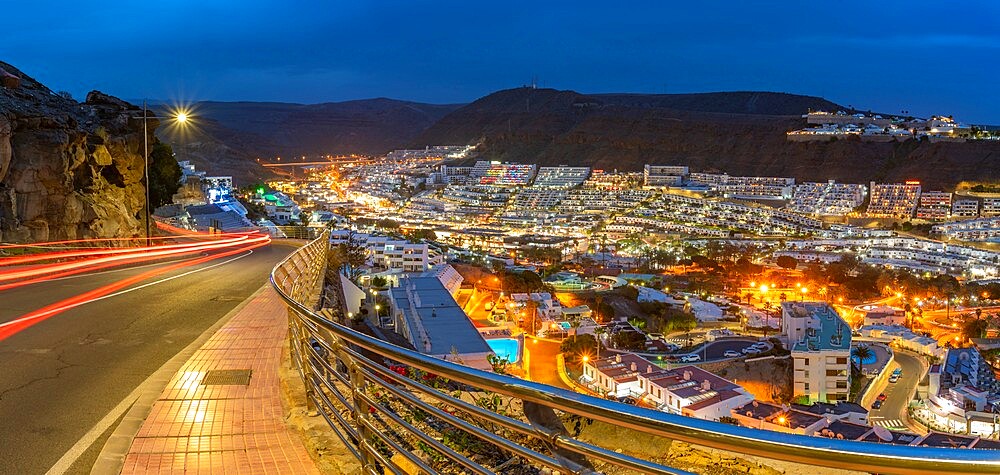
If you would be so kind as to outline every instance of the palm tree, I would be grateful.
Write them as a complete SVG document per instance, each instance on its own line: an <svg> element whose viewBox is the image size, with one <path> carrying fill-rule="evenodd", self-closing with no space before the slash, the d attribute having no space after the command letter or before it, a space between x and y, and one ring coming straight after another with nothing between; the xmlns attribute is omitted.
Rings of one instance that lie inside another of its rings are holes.
<svg viewBox="0 0 1000 475"><path fill-rule="evenodd" d="M859 373L863 371L864 360L874 357L874 352L869 346L865 345L860 345L855 347L851 351L851 356L858 359Z"/></svg>

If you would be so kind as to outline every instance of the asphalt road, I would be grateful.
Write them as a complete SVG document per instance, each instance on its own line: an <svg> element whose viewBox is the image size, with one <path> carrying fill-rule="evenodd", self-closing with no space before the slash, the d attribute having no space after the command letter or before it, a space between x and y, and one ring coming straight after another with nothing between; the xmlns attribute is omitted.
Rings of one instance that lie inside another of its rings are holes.
<svg viewBox="0 0 1000 475"><path fill-rule="evenodd" d="M880 388L880 392L886 394L886 399L880 409L870 409L869 418L871 423L882 425L888 428L898 430L907 430L906 426L903 422L905 413L912 394L921 377L922 366L917 358L899 351L894 354L896 363L889 371L893 370L897 366L902 368L902 377L895 383L886 383Z"/></svg>
<svg viewBox="0 0 1000 475"><path fill-rule="evenodd" d="M51 317L0 342L0 473L43 474L85 434L151 374L223 316L265 284L271 268L293 248L272 244L252 251L177 270L155 277L154 281L208 267L239 256L245 256L222 265L77 307ZM151 269L156 265L72 277L0 292L0 323L6 322L45 305Z"/></svg>
<svg viewBox="0 0 1000 475"><path fill-rule="evenodd" d="M542 339L533 339L530 337L525 337L525 350L527 362L527 375L529 380L565 389L570 389L560 378L557 371L557 356L560 352L560 343Z"/></svg>

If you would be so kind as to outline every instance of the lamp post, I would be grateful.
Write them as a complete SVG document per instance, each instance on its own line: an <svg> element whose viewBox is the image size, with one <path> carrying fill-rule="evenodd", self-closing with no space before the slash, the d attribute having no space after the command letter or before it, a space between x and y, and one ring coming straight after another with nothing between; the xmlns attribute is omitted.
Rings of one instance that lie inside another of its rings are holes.
<svg viewBox="0 0 1000 475"><path fill-rule="evenodd" d="M151 246L150 227L150 194L149 171L148 127L147 122L149 117L146 100L143 100L143 111L144 167L145 208L145 234L147 247ZM187 114L183 112L179 112L174 118L180 125L186 123L188 118ZM153 116L156 120L160 117Z"/></svg>

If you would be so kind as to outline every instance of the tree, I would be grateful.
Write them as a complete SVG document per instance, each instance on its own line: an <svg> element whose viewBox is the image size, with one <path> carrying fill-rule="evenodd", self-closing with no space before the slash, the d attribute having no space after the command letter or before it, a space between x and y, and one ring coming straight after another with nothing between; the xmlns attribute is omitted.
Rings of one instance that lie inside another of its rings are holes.
<svg viewBox="0 0 1000 475"><path fill-rule="evenodd" d="M968 320L963 324L961 332L963 339L967 340L973 338L983 338L986 334L988 327L988 322L989 321L977 318Z"/></svg>
<svg viewBox="0 0 1000 475"><path fill-rule="evenodd" d="M371 278L371 286L375 288L383 288L387 285L387 281L385 277L377 275Z"/></svg>
<svg viewBox="0 0 1000 475"><path fill-rule="evenodd" d="M859 373L863 370L864 361L874 357L874 352L869 346L865 345L860 345L852 348L851 353L852 357L856 358L858 363Z"/></svg>
<svg viewBox="0 0 1000 475"><path fill-rule="evenodd" d="M149 159L149 204L151 210L172 202L173 195L177 193L182 175L181 169L174 157L170 145L158 142L153 145Z"/></svg>
<svg viewBox="0 0 1000 475"><path fill-rule="evenodd" d="M785 255L781 255L776 258L776 264L780 267L787 269L794 269L798 266L798 261L793 257Z"/></svg>
<svg viewBox="0 0 1000 475"><path fill-rule="evenodd" d="M633 331L619 331L611 336L611 344L618 349L636 351L645 349L646 338L644 334Z"/></svg>
<svg viewBox="0 0 1000 475"><path fill-rule="evenodd" d="M577 335L569 337L563 340L560 345L560 351L566 355L568 361L578 361L582 355L596 355L598 342L594 335L588 334L583 335Z"/></svg>

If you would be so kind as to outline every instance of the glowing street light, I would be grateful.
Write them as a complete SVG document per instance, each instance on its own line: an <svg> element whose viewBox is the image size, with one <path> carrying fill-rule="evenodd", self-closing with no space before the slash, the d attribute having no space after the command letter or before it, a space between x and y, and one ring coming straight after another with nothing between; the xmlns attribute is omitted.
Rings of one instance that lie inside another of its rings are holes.
<svg viewBox="0 0 1000 475"><path fill-rule="evenodd" d="M150 160L148 145L148 129L147 122L150 117L156 119L163 119L163 117L149 116L146 101L143 101L143 114L144 162L145 205L145 226L146 246L151 246L150 229L150 205L149 158ZM175 122L181 125L186 124L189 118L186 112L181 111L172 117Z"/></svg>

